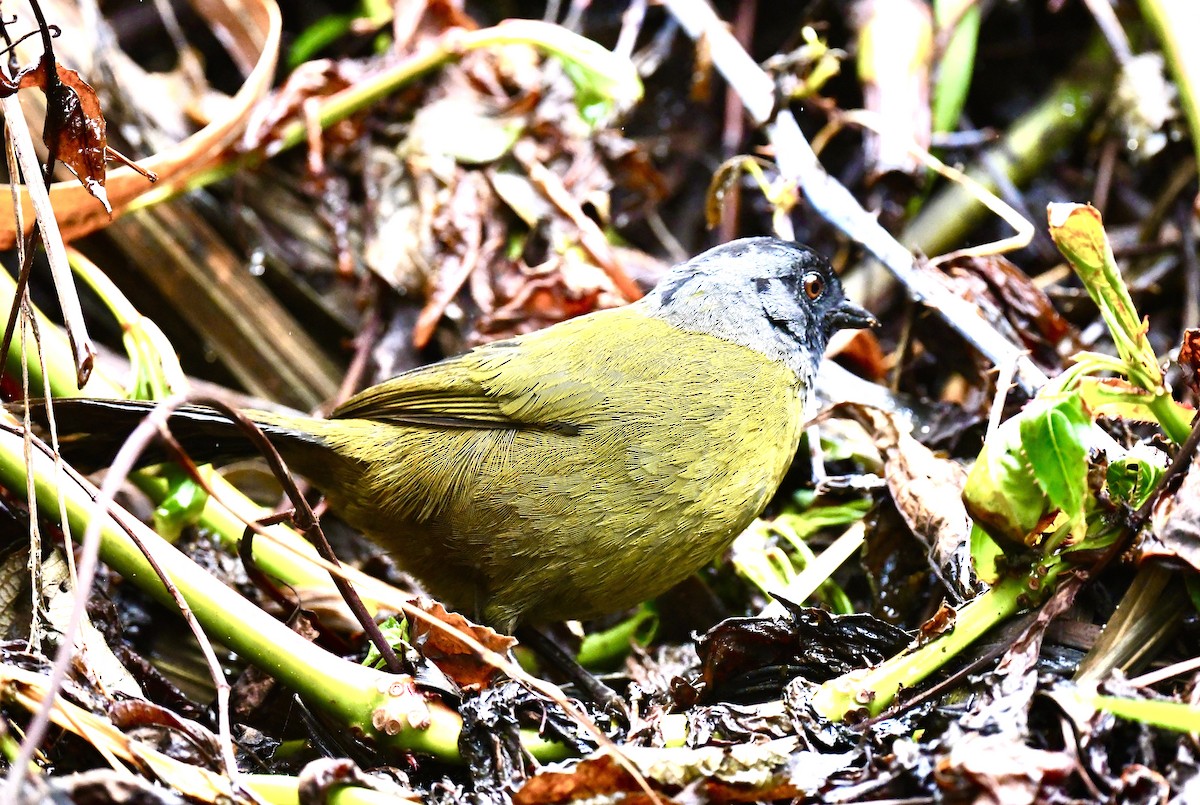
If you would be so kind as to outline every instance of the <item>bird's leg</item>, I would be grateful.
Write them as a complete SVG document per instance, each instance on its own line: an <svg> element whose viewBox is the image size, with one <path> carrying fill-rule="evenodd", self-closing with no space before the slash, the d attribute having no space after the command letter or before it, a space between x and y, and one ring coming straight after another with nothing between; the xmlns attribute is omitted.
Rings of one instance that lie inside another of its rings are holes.
<svg viewBox="0 0 1200 805"><path fill-rule="evenodd" d="M579 688L587 699L598 705L609 714L625 724L629 724L629 713L621 697L613 690L581 665L550 636L537 627L522 625L516 631L516 635L521 642L533 650L546 662Z"/></svg>

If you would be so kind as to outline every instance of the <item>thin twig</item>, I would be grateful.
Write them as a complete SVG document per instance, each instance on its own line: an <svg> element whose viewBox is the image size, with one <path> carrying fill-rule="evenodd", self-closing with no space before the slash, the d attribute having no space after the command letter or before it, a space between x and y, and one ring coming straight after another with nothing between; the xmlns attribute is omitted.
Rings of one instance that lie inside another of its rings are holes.
<svg viewBox="0 0 1200 805"><path fill-rule="evenodd" d="M774 149L779 172L800 187L813 208L852 239L860 243L901 281L915 300L927 304L977 350L998 366L1016 358L1019 382L1028 391L1034 391L1047 381L1045 374L1026 355L982 317L975 306L951 293L934 279L919 272L911 253L880 225L874 216L863 208L848 190L824 170L790 110L776 108L775 84L735 40L705 0L663 0L665 5L692 39L705 41L717 68L739 94L754 123L763 126Z"/></svg>
<svg viewBox="0 0 1200 805"><path fill-rule="evenodd" d="M614 54L631 59L638 36L642 29L648 0L632 0L621 16L621 30L616 44L613 49Z"/></svg>
<svg viewBox="0 0 1200 805"><path fill-rule="evenodd" d="M279 452L258 426L244 414L220 400L213 398L197 398L188 401L214 409L230 420L250 441L256 450L267 462L273 473L283 486L295 510L294 518L296 525L324 559L339 569L341 564L326 538L312 509L300 491ZM369 638L383 658L390 672L399 674L404 672L405 667L373 619L352 585L340 575L332 575L333 582ZM173 453L187 464L191 463L180 445L170 434L164 423L161 434ZM195 467L188 467L190 473Z"/></svg>
<svg viewBox="0 0 1200 805"><path fill-rule="evenodd" d="M41 172L32 138L27 128L19 100L16 95L0 98L0 110L10 131L22 174L26 177L26 188L35 212L63 317L76 369L78 387L82 388L90 375L95 357L95 350L90 339L65 252L65 248L46 185L28 178L41 176Z"/></svg>
<svg viewBox="0 0 1200 805"><path fill-rule="evenodd" d="M94 498L95 509L82 538L82 557L79 564L75 603L52 667L49 683L50 694L31 722L21 746L21 753L30 752L28 757L20 757L10 772L3 801L9 802L18 791L30 758L44 737L53 706L74 656L76 639L86 611L86 603L96 573L104 513L120 524L119 510L114 504L115 495L137 464L140 455L162 429L172 412L187 400L184 396L176 396L160 403L137 425L120 449ZM213 681L217 700L219 741L226 775L233 786L252 799L260 801L247 787L241 784L234 754L229 711L230 686L211 644L184 597L146 545L132 529L124 528L125 532L150 565L183 616L201 648ZM35 444L61 464L57 451L35 439Z"/></svg>

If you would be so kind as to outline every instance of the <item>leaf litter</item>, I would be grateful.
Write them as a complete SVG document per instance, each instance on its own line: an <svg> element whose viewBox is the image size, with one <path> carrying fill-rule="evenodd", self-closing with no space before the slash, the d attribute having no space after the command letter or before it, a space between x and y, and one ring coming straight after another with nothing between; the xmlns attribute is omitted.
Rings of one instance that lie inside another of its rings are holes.
<svg viewBox="0 0 1200 805"><path fill-rule="evenodd" d="M659 601L644 646L617 645L608 680L627 705L622 715L585 705L590 730L553 699L496 671L511 643L435 606L423 611L482 642L477 650L420 619L400 639L414 678L396 699L401 722L433 724L442 705L461 717L460 764L416 748L399 753L329 722L237 657L228 654L241 772L273 772L308 797L342 784L437 801L552 802L658 796L707 801L1187 801L1197 791L1195 748L1149 714L1113 716L1103 700L1188 704L1195 658L1196 474L1185 438L1194 403L1195 337L1184 307L1200 305L1194 250L1195 165L1172 85L1184 80L1152 52L1124 66L1090 139L1055 153L1049 167L1004 179L999 191L1037 221L1046 200L1097 199L1095 208L1051 209L1049 230L1078 275L1043 241L1011 254L967 257L926 269L1052 378L1048 387L1008 391L1014 367L994 366L927 311L868 282L886 326L845 355L846 363L887 386L884 406L840 405L826 431L814 431L768 513L781 525L762 531L767 564L792 577L839 536L820 512L853 499L864 511L863 555L834 569L816 608L782 599L785 616L759 614L767 594L720 562L689 589ZM195 180L200 194L168 202L201 208L302 320L325 323L322 346L349 368L348 390L435 356L630 301L674 259L712 242L703 220L735 221L737 235L766 232L784 220L854 279L867 276L854 234L826 223L820 195L784 193L774 150L750 129L733 139L740 110L719 100L721 55L683 36L692 0L648 8L635 0L619 17L571 3L564 22L644 65L645 100L587 77L595 52L577 57L515 41L454 51L455 41L499 22L453 3L432 0L384 9L290 72L268 101L249 36L234 60L252 73L225 128L164 161L174 188ZM59 731L40 747L40 792L159 783L195 801L246 797L244 783L222 761L209 681L198 680L171 613L115 574L104 574L89 603L117 665L130 671L131 690L118 694L95 652L79 653L61 690L51 694L37 633L55 622L47 586L25 599L6 591L4 736L16 743L43 695ZM830 172L899 233L924 201L922 169L877 134L821 140L820 129L859 104L900 110L900 141L939 142L927 128L940 31L889 54L873 2L852 17L745 2L739 35L758 61L821 44L838 52L804 79L801 120ZM1015 128L1071 58L1093 58L1086 9L985 8L973 80L955 135ZM55 68L69 94L51 148L91 190L104 186L106 128L122 142L136 120L106 121L100 109L137 104L130 85L90 87L69 65ZM310 641L361 658L363 637L333 610L300 597L284 616ZM991 624L946 662L920 659L975 628L981 583L990 585L999 619L1025 613L996 644ZM371 102L331 120L321 116L373 77L446 53ZM240 568L188 528L181 547L210 561L206 571L262 600ZM50 191L67 240L91 230L102 253L105 221L70 205L63 186ZM5 590L22 590L28 548L20 515L6 528ZM765 181L731 175L719 199L705 199L718 164L751 153ZM387 561L343 534L340 547L385 582L408 583ZM1117 629L1122 612L1169 608L1155 632ZM879 83L833 66L867 42ZM110 194L117 214L149 189L122 179ZM602 634L625 635L617 622L584 625L582 652ZM690 609L728 615L691 638ZM1104 636L1059 641L1071 622L1106 628ZM144 58L162 43L132 32L122 44ZM183 354L192 375L227 358ZM285 4L282 25L295 35L306 17ZM50 85L41 66L20 76L21 87ZM1066 31L1055 46L1024 36L1028 30ZM888 689L891 667L924 667ZM978 147L949 145L954 159L975 161ZM97 774L92 783L66 781L65 770ZM899 171L909 182L872 181L873 174ZM998 226L986 222L967 240L986 240ZM854 387L833 387L825 396L853 400ZM1116 258L1109 242L1139 243ZM725 74L736 102L742 78ZM802 532L807 554L788 541Z"/></svg>

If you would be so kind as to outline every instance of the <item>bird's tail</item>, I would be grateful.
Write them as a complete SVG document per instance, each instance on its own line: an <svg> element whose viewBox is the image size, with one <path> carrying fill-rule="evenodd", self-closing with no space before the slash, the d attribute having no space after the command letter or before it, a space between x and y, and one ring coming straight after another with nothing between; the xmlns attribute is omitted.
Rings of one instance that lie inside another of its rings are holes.
<svg viewBox="0 0 1200 805"><path fill-rule="evenodd" d="M59 398L52 403L60 450L65 461L85 472L108 466L137 426L147 417L157 404L153 402L91 399L85 398ZM193 460L199 463L218 462L257 455L258 450L240 428L215 409L192 405L183 407L172 413L168 421L169 430ZM289 426L287 417L259 412L249 412L250 417L284 456L319 445L317 438L296 427ZM170 457L166 449L158 440L153 440L139 459L140 467L168 461ZM49 431L45 401L29 402L31 419L43 436ZM18 402L7 406L19 419L25 407Z"/></svg>

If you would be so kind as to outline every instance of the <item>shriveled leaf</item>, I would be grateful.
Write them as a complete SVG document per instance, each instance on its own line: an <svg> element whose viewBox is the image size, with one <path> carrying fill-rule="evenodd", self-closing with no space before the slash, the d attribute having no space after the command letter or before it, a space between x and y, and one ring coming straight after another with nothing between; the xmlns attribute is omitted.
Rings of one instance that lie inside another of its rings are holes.
<svg viewBox="0 0 1200 805"><path fill-rule="evenodd" d="M68 697L51 694L49 678L9 663L0 664L0 679L14 707L34 712L46 698L53 698L52 721L62 729L75 734L109 757L118 758L134 768L145 769L170 792L193 801L204 802L231 801L236 795L228 778L206 768L177 761L158 748L127 736L105 716L95 714L71 702ZM94 790L88 792L89 796L97 796ZM163 796L163 789L159 789L157 796Z"/></svg>
<svg viewBox="0 0 1200 805"><path fill-rule="evenodd" d="M1017 803L1031 803L1045 800L1049 791L1055 789L1076 772L1077 762L1072 754L1065 751L1044 750L1027 746L1021 736L1005 733L989 735L969 733L955 741L949 755L939 761L938 772L941 777L971 784L978 790L978 802Z"/></svg>
<svg viewBox="0 0 1200 805"><path fill-rule="evenodd" d="M780 739L695 748L622 746L621 752L653 786L665 786L674 791L684 787L701 801L709 803L730 803L804 798L825 790L832 775L853 766L861 756L861 750L839 753L824 753L801 749L797 738L790 736ZM602 751L568 766L544 766L512 795L515 805L535 805L573 801L580 798L634 801L640 789L627 771L621 767L607 750Z"/></svg>
<svg viewBox="0 0 1200 805"><path fill-rule="evenodd" d="M9 635L17 632L30 618L31 599L28 585L30 576L28 547L25 547L0 556L0 634Z"/></svg>
<svg viewBox="0 0 1200 805"><path fill-rule="evenodd" d="M884 473L888 489L902 518L913 533L929 546L933 559L949 580L956 584L960 593L969 594L973 586L968 549L970 520L961 496L966 482L966 472L955 462L938 456L898 426L892 417L881 411L863 406L849 406L848 410L867 428L884 460Z"/></svg>
<svg viewBox="0 0 1200 805"><path fill-rule="evenodd" d="M433 278L434 285L413 329L413 345L420 350L432 337L437 324L447 308L476 266L487 263L488 254L484 254L484 227L486 223L486 212L491 204L491 190L481 173L471 172L464 174L455 186L449 202L441 207L433 223L434 230L445 247L437 273Z"/></svg>
<svg viewBox="0 0 1200 805"><path fill-rule="evenodd" d="M318 99L331 97L363 80L362 67L355 62L324 60L303 63L289 74L283 84L274 94L255 109L242 136L241 149L248 151L263 149L269 153L276 148L288 125L303 114L306 104ZM361 136L361 124L354 117L322 130L323 143L356 141Z"/></svg>
<svg viewBox="0 0 1200 805"><path fill-rule="evenodd" d="M59 84L55 91L47 93L47 120L43 131L45 143L91 194L104 205L106 211L111 212L105 189L107 133L106 124L95 91L73 70L56 63L56 71ZM47 77L44 58L37 66L20 74L18 82L22 88L37 87L47 91Z"/></svg>
<svg viewBox="0 0 1200 805"><path fill-rule="evenodd" d="M706 195L705 206L705 212L706 224L710 229L716 227L720 222L723 213L725 197L741 178L745 157L735 157L725 161L713 172Z"/></svg>
<svg viewBox="0 0 1200 805"><path fill-rule="evenodd" d="M1152 556L1172 558L1186 563L1195 569L1200 570L1200 458L1196 458L1192 463L1177 493L1163 498L1156 506L1151 523L1151 527L1139 546L1141 556Z"/></svg>
<svg viewBox="0 0 1200 805"><path fill-rule="evenodd" d="M877 664L905 647L912 638L902 629L868 614L834 615L825 610L785 604L785 616L729 618L709 630L697 643L701 676L691 681L699 700L724 701L732 697L743 700L749 698L764 699L778 697L788 677L798 675L810 680L823 681L852 670ZM682 691L683 680L677 680L676 696ZM789 668L788 676L779 674L780 667Z"/></svg>
<svg viewBox="0 0 1200 805"><path fill-rule="evenodd" d="M1190 328L1183 333L1181 341L1177 360L1183 372L1185 380L1195 394L1200 388L1200 329Z"/></svg>
<svg viewBox="0 0 1200 805"><path fill-rule="evenodd" d="M414 621L410 628L412 643L424 656L461 687L483 687L497 671L494 667L485 663L473 650L442 630L431 627L423 621ZM472 623L462 616L447 610L439 603L433 602L423 607L428 614L454 628L467 634L492 651L503 654L510 650L516 642L513 638L500 634L489 628Z"/></svg>
<svg viewBox="0 0 1200 805"><path fill-rule="evenodd" d="M1072 334L1072 327L1058 312L1045 292L1035 284L1022 269L1001 255L969 256L956 259L947 268L953 281L965 274L982 281L987 289L981 292L991 298L986 302L978 299L980 291L969 285L965 290L986 310L992 307L1008 322L1023 344L1044 362L1053 363L1058 359L1057 349L1062 341Z"/></svg>
<svg viewBox="0 0 1200 805"><path fill-rule="evenodd" d="M277 5L269 0L248 0L239 4L235 25L229 25L229 7L211 8L204 3L205 11L211 11L213 26L231 33L226 44L235 62L252 68L237 94L222 107L221 115L183 142L138 162L141 166L159 177L161 187L171 182L182 181L211 164L212 156L236 140L248 121L255 105L269 90L274 78L281 23ZM73 181L54 183L48 191L65 240L73 240L109 224L111 216L96 205L88 190ZM119 211L151 187L144 175L127 166L106 173L105 190L113 208ZM8 186L0 188L0 248L12 248L17 236L12 195ZM27 191L21 190L20 202L26 210L26 220L32 220L32 204Z"/></svg>

